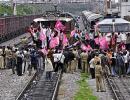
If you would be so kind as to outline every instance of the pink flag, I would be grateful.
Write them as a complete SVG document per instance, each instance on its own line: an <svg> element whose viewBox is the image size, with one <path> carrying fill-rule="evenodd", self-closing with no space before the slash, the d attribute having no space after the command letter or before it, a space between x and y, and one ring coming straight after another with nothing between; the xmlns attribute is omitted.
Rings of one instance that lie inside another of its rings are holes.
<svg viewBox="0 0 130 100"><path fill-rule="evenodd" d="M58 30L62 30L62 32L65 28L65 27L62 23L61 21L57 20L56 25L55 23L55 28Z"/></svg>
<svg viewBox="0 0 130 100"><path fill-rule="evenodd" d="M90 45L87 45L87 51L91 51L92 49Z"/></svg>
<svg viewBox="0 0 130 100"><path fill-rule="evenodd" d="M59 45L59 37L52 37L50 43L50 48L54 48Z"/></svg>
<svg viewBox="0 0 130 100"><path fill-rule="evenodd" d="M44 31L42 30L40 33L39 38L41 41L45 40L46 39L46 35Z"/></svg>
<svg viewBox="0 0 130 100"><path fill-rule="evenodd" d="M109 48L108 46L108 42L107 42L105 37L102 37L99 42L100 42L100 49L105 50Z"/></svg>
<svg viewBox="0 0 130 100"><path fill-rule="evenodd" d="M82 44L81 47L81 49L86 51L87 52L92 50L91 46L89 45L85 46L87 45Z"/></svg>
<svg viewBox="0 0 130 100"><path fill-rule="evenodd" d="M73 37L76 31L77 30L72 30L74 31L71 31L70 37Z"/></svg>

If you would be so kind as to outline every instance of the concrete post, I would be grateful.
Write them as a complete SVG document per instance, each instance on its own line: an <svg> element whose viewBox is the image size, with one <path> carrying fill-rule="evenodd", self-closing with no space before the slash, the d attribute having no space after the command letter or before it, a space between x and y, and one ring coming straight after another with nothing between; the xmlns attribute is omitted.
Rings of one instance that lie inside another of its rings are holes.
<svg viewBox="0 0 130 100"><path fill-rule="evenodd" d="M17 15L16 3L13 2L13 15Z"/></svg>

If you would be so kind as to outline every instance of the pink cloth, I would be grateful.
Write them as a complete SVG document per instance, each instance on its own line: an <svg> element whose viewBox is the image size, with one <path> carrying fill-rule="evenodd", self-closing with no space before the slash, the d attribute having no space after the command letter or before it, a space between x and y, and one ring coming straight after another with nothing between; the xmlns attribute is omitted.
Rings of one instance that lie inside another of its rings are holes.
<svg viewBox="0 0 130 100"><path fill-rule="evenodd" d="M81 49L86 51L87 47L83 44L81 45Z"/></svg>
<svg viewBox="0 0 130 100"><path fill-rule="evenodd" d="M85 46L83 43L81 46L81 49L86 51L87 52L92 50L91 46L89 45Z"/></svg>
<svg viewBox="0 0 130 100"><path fill-rule="evenodd" d="M59 37L52 37L50 43L50 48L54 48L59 45Z"/></svg>
<svg viewBox="0 0 130 100"><path fill-rule="evenodd" d="M87 45L87 51L91 51L92 49L90 45Z"/></svg>
<svg viewBox="0 0 130 100"><path fill-rule="evenodd" d="M41 26L40 28L41 30L39 35L39 39L42 41L46 39L46 32L47 30L42 28Z"/></svg>
<svg viewBox="0 0 130 100"><path fill-rule="evenodd" d="M74 31L71 31L70 37L73 37L75 34L76 30L72 30Z"/></svg>
<svg viewBox="0 0 130 100"><path fill-rule="evenodd" d="M109 48L108 43L109 42L107 42L105 37L102 37L102 39L101 37L99 41L100 45L100 49L105 50Z"/></svg>
<svg viewBox="0 0 130 100"><path fill-rule="evenodd" d="M58 30L63 30L61 31L65 30L65 26L63 25L61 21L57 20L56 25L55 23L55 28Z"/></svg>

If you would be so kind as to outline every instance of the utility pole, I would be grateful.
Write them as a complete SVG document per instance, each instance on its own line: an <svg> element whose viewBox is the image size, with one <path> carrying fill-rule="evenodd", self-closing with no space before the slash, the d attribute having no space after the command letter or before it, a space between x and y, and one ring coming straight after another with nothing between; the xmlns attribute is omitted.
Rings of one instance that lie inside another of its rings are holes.
<svg viewBox="0 0 130 100"><path fill-rule="evenodd" d="M13 7L13 15L17 15L16 2L13 0L11 0L11 3Z"/></svg>
<svg viewBox="0 0 130 100"><path fill-rule="evenodd" d="M122 0L119 0L119 8L120 16L121 16L122 4Z"/></svg>
<svg viewBox="0 0 130 100"><path fill-rule="evenodd" d="M13 3L13 15L17 15L16 3Z"/></svg>
<svg viewBox="0 0 130 100"><path fill-rule="evenodd" d="M106 0L105 1L105 15L109 14L108 13L108 3L107 5L108 1Z"/></svg>

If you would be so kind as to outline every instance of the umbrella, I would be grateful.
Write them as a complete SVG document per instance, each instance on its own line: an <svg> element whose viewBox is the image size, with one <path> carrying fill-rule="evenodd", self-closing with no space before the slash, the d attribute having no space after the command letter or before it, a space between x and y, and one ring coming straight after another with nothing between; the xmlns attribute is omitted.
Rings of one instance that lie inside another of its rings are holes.
<svg viewBox="0 0 130 100"><path fill-rule="evenodd" d="M99 31L104 33L111 32L129 32L130 30L130 22L127 21L121 18L112 18L110 19L105 19L97 23L97 27L99 30Z"/></svg>

